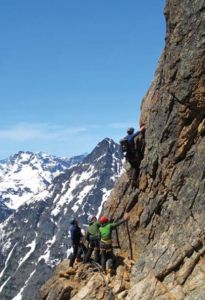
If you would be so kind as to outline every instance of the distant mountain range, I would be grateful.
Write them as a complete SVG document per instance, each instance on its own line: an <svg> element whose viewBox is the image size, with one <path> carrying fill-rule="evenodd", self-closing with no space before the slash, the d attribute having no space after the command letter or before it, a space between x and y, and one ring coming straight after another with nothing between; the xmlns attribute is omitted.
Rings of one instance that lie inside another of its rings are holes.
<svg viewBox="0 0 205 300"><path fill-rule="evenodd" d="M39 153L25 152L21 151L6 160L0 161L0 205L1 209L0 216L0 222L1 222L16 209L33 198L34 196L47 189L50 184L55 177L72 166L80 162L84 159L86 155L76 156L69 159L64 158L60 158L50 155L43 153Z"/></svg>
<svg viewBox="0 0 205 300"><path fill-rule="evenodd" d="M31 300L38 299L38 289L51 275L53 266L66 257L70 251L70 243L67 231L71 218L77 217L82 225L87 223L88 216L93 214L98 216L117 179L122 171L122 154L119 145L107 138L100 142L90 154L67 159L61 159L40 153L36 154L29 152L20 152L0 164L0 187L1 203L4 208L4 214L0 216L5 219L10 212L11 214L0 226L0 300Z"/></svg>

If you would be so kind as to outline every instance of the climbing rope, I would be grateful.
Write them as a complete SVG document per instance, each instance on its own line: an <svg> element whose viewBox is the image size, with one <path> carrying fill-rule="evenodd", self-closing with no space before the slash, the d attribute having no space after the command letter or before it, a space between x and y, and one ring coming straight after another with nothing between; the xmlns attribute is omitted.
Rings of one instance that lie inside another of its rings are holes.
<svg viewBox="0 0 205 300"><path fill-rule="evenodd" d="M116 239L118 247L119 248L121 249L121 247L119 239L118 229L116 228L115 227L116 235Z"/></svg>
<svg viewBox="0 0 205 300"><path fill-rule="evenodd" d="M96 262L94 261L89 262L91 263L91 267L92 266L98 270L100 275L101 276L106 287L106 288L108 295L108 296L107 300L114 300L115 298L115 296L112 290L109 286L107 282L103 273L103 269L102 269L101 265L100 265Z"/></svg>
<svg viewBox="0 0 205 300"><path fill-rule="evenodd" d="M126 226L128 237L129 244L130 254L130 259L133 260L133 256L132 243L129 229L128 222L126 222Z"/></svg>

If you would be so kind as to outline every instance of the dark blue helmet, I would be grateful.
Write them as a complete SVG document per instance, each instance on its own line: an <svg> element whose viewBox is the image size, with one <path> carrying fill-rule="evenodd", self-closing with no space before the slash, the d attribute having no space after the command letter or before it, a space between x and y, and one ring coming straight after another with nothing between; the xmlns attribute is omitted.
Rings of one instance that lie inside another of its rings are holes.
<svg viewBox="0 0 205 300"><path fill-rule="evenodd" d="M78 221L76 219L72 219L70 223L72 225L78 225Z"/></svg>
<svg viewBox="0 0 205 300"><path fill-rule="evenodd" d="M127 131L128 134L133 134L134 132L134 128L128 128Z"/></svg>

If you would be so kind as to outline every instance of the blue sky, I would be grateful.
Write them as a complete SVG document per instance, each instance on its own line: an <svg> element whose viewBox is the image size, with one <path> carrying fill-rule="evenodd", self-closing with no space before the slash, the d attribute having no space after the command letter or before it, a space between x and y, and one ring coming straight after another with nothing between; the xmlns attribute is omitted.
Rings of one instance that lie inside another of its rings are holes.
<svg viewBox="0 0 205 300"><path fill-rule="evenodd" d="M159 57L164 47L165 29L165 23L163 12L165 1L107 0L100 1L94 0L30 0L0 0L0 80L1 84L0 93L1 108L0 129L0 160L20 150L42 151L59 156L71 156L91 151L94 146L105 137L109 137L118 142L125 134L126 128L131 126L138 128L141 101L152 81Z"/></svg>

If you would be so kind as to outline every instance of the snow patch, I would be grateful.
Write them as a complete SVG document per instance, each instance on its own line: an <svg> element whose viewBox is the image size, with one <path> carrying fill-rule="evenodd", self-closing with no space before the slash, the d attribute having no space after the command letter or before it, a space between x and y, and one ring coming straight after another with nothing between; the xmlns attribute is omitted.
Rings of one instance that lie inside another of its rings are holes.
<svg viewBox="0 0 205 300"><path fill-rule="evenodd" d="M57 202L55 208L52 210L51 215L56 216L61 212L61 208L66 204L70 203L73 199L73 191L82 183L88 180L93 175L95 170L94 168L95 167L91 165L89 169L87 171L83 172L79 175L80 174L73 174L71 177L67 191L60 197L60 200L59 200L59 196L56 196L55 200L55 204ZM88 185L80 194L78 197L80 205L82 203L83 199L83 197L85 197L89 191L93 186L89 187ZM78 208L75 206L73 211L76 211ZM58 199L59 201L58 202L57 201Z"/></svg>
<svg viewBox="0 0 205 300"><path fill-rule="evenodd" d="M5 285L6 287L7 282L9 281L11 277L8 277L6 281L0 286L0 293L3 289Z"/></svg>
<svg viewBox="0 0 205 300"><path fill-rule="evenodd" d="M68 248L66 254L66 258L70 258L69 257L73 251L72 248Z"/></svg>
<svg viewBox="0 0 205 300"><path fill-rule="evenodd" d="M12 255L13 252L17 244L16 242L14 246L15 247L13 247L8 255L6 260L5 263L4 269L2 270L0 274L0 278L3 276L6 269L8 265L9 260Z"/></svg>
<svg viewBox="0 0 205 300"><path fill-rule="evenodd" d="M11 300L21 300L22 298L22 294L24 290L27 286L29 281L30 281L31 277L33 276L36 271L35 269L30 275L26 282L25 281L25 285L21 288L20 292Z"/></svg>
<svg viewBox="0 0 205 300"><path fill-rule="evenodd" d="M108 190L104 188L102 190L103 194L102 201L100 207L99 206L98 211L96 216L98 219L100 215L104 204L108 198L111 192L111 190Z"/></svg>
<svg viewBox="0 0 205 300"><path fill-rule="evenodd" d="M19 262L17 269L18 270L21 266L30 256L35 250L36 246L36 239L34 240L29 244L25 247L27 248L31 248L30 249L24 257L22 258L21 259ZM37 234L36 235L37 237Z"/></svg>
<svg viewBox="0 0 205 300"><path fill-rule="evenodd" d="M72 208L73 212L76 213L78 209L79 209L83 202L84 199L85 201L85 198L89 193L92 189L93 187L93 185L89 185L91 186L85 186L83 190L80 193L77 198L78 199Z"/></svg>
<svg viewBox="0 0 205 300"><path fill-rule="evenodd" d="M100 160L106 156L108 154L105 153L99 157L95 160L95 162Z"/></svg>
<svg viewBox="0 0 205 300"><path fill-rule="evenodd" d="M47 248L43 255L40 256L38 260L38 262L42 259L44 259L45 263L47 263L49 266L50 252L52 246L56 241L56 235L54 235L52 239L51 239L46 242L47 246Z"/></svg>

